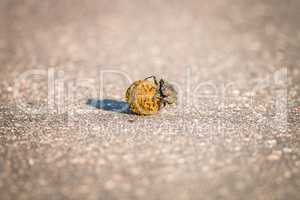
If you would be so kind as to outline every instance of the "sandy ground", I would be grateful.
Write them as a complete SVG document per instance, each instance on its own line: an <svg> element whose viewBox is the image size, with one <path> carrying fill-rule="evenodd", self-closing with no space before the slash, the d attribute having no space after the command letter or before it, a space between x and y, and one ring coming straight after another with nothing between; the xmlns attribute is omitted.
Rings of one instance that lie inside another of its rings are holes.
<svg viewBox="0 0 300 200"><path fill-rule="evenodd" d="M164 1L84 1L80 0L42 1L0 0L0 196L0 200L37 199L145 199L255 199L262 200L299 199L300 195L300 56L300 0L278 0L262 1L258 0ZM141 79L151 75L165 78L175 84L179 92L179 102L177 106L171 106L154 116L144 117L128 114L124 100L124 92L133 80Z"/></svg>

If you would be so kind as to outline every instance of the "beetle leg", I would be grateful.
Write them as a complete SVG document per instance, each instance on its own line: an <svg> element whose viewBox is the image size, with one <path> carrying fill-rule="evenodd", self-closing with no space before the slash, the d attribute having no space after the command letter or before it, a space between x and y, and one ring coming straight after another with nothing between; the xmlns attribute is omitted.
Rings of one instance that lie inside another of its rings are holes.
<svg viewBox="0 0 300 200"><path fill-rule="evenodd" d="M158 86L158 80L157 82L156 76L151 76L146 78L143 80L147 80L152 78L156 86L157 84Z"/></svg>
<svg viewBox="0 0 300 200"><path fill-rule="evenodd" d="M167 102L162 99L160 105L160 109L163 108L167 105Z"/></svg>

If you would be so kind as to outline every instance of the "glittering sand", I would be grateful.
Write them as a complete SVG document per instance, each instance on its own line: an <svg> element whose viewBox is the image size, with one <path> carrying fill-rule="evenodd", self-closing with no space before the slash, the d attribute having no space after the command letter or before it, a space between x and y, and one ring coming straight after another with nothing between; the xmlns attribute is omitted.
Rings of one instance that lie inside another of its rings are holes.
<svg viewBox="0 0 300 200"><path fill-rule="evenodd" d="M180 199L291 199L299 199L300 177L300 96L299 92L300 76L300 33L299 19L300 2L296 0L286 1L233 0L215 1L114 1L83 1L79 0L45 1L32 0L28 1L2 0L0 4L0 200L19 199L106 199ZM124 92L132 81L144 78L151 75L157 75L173 82L179 90L180 104L167 108L155 116L143 117L130 114L124 101Z"/></svg>

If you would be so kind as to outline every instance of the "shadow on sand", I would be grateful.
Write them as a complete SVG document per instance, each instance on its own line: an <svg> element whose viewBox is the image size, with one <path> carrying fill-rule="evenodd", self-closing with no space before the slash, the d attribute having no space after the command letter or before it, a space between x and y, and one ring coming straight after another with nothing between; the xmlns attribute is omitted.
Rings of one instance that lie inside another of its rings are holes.
<svg viewBox="0 0 300 200"><path fill-rule="evenodd" d="M87 103L86 104L92 107L103 110L108 111L122 113L126 114L130 114L128 107L128 105L126 102L117 100L107 99L100 100L94 99L88 99Z"/></svg>

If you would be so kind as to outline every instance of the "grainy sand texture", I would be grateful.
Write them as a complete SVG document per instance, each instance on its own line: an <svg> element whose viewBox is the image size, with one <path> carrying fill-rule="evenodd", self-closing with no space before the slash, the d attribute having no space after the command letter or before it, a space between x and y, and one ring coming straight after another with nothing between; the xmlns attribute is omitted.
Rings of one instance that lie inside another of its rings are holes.
<svg viewBox="0 0 300 200"><path fill-rule="evenodd" d="M300 198L300 33L300 0L242 0L147 1L129 0L108 1L104 0L61 0L57 1L43 0L0 0L0 200L61 200L66 199L83 200L130 200L134 199L153 200L195 200L204 199L295 200ZM132 82L153 75L167 79L177 87L180 102L175 106L169 106L156 115L144 117L128 113L124 97L126 89Z"/></svg>

